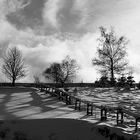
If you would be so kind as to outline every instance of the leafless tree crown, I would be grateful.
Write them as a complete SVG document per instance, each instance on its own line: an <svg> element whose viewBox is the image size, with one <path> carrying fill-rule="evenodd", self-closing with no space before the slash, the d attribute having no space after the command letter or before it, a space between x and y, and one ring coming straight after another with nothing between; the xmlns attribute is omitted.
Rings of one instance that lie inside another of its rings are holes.
<svg viewBox="0 0 140 140"><path fill-rule="evenodd" d="M40 84L40 79L39 75L35 75L33 76L34 80L34 83L38 84L39 82Z"/></svg>
<svg viewBox="0 0 140 140"><path fill-rule="evenodd" d="M107 28L102 27L98 28L100 29L101 37L98 39L100 43L99 44L99 48L98 46L97 52L98 56L92 60L94 66L99 66L100 69L98 70L104 75L108 75L108 73L113 80L114 78L114 73L119 74L123 71L124 71L127 65L127 61L125 60L126 52L126 46L128 42L128 41L124 36L118 37L116 36L113 27L108 33L106 29Z"/></svg>
<svg viewBox="0 0 140 140"><path fill-rule="evenodd" d="M25 67L22 55L20 51L15 47L11 48L7 51L7 52L4 58L4 63L2 68L3 72L9 80L11 80L13 85L14 85L16 80L18 80L23 77L25 77Z"/></svg>
<svg viewBox="0 0 140 140"><path fill-rule="evenodd" d="M66 82L70 82L76 75L76 73L79 68L75 60L70 58L68 55L62 62L63 63L55 63L51 64L51 66L45 70L44 75L45 73L46 78L48 78L52 79L56 82L58 82L62 84L64 84Z"/></svg>

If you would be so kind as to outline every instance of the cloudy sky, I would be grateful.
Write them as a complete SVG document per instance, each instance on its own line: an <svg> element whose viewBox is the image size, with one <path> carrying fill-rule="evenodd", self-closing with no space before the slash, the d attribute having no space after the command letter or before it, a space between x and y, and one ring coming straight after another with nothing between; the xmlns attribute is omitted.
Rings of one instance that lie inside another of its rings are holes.
<svg viewBox="0 0 140 140"><path fill-rule="evenodd" d="M130 41L127 46L128 50L128 56L130 65L132 66L134 70L135 80L140 80L140 55L140 37L139 39L140 31L140 0L73 0L0 0L0 58L2 58L6 49L9 47L16 46L21 50L25 59L26 65L28 65L28 76L22 81L27 82L32 82L33 75L40 75L44 70L47 67L54 62L60 62L66 55L70 55L72 58L76 59L81 68L78 75L78 80L86 82L93 82L98 76L98 74L95 67L92 66L91 60L96 54L96 49L98 45L97 39L99 36L99 31L98 27L103 26L109 28L110 26L114 26L115 30L118 35L125 35ZM2 75L0 81L4 80L6 79Z"/></svg>

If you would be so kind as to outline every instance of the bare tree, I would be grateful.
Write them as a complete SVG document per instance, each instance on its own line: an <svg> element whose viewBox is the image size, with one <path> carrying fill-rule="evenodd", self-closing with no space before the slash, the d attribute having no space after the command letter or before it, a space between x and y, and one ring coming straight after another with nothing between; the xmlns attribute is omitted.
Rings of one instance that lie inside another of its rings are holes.
<svg viewBox="0 0 140 140"><path fill-rule="evenodd" d="M36 88L40 83L40 76L39 75L34 75L33 77Z"/></svg>
<svg viewBox="0 0 140 140"><path fill-rule="evenodd" d="M53 81L57 83L61 83L62 86L64 86L64 83L69 82L76 76L76 73L79 68L75 60L70 58L68 55L62 62L63 63L53 63L50 67L45 70L44 74L46 78L53 79Z"/></svg>
<svg viewBox="0 0 140 140"><path fill-rule="evenodd" d="M62 61L61 66L61 70L60 81L62 85L66 82L71 82L71 81L76 75L76 73L79 68L76 62L76 60L72 59L68 56Z"/></svg>
<svg viewBox="0 0 140 140"><path fill-rule="evenodd" d="M19 50L15 47L11 48L7 51L7 52L4 58L4 63L2 69L3 72L6 76L12 83L12 86L15 86L15 81L20 79L24 77L25 77L25 68L23 58L21 53L20 50Z"/></svg>
<svg viewBox="0 0 140 140"><path fill-rule="evenodd" d="M39 75L34 75L33 78L34 78L34 82L35 84L39 84L40 83L40 79Z"/></svg>
<svg viewBox="0 0 140 140"><path fill-rule="evenodd" d="M59 81L59 79L61 71L61 65L58 63L55 63L51 64L49 68L47 68L43 74L44 74L46 78L51 80L55 82L56 83L60 82Z"/></svg>
<svg viewBox="0 0 140 140"><path fill-rule="evenodd" d="M99 39L99 46L100 46L97 51L98 56L92 60L93 64L93 65L98 66L100 67L99 71L100 71L102 75L107 75L109 74L112 81L116 80L115 79L114 74L119 74L126 69L127 63L125 59L126 54L126 46L128 42L128 41L124 36L118 37L116 36L114 31L112 27L108 33L107 30L107 29L103 27L100 27L101 37Z"/></svg>

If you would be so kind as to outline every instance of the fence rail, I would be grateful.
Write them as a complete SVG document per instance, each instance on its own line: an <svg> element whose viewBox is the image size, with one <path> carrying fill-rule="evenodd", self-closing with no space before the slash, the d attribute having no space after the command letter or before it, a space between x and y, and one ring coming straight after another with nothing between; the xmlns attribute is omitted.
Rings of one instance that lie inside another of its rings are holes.
<svg viewBox="0 0 140 140"><path fill-rule="evenodd" d="M111 104L107 103L103 105L100 105L93 102L85 99L81 99L80 97L77 97L73 95L69 92L64 91L60 89L53 87L47 86L44 84L40 85L39 85L36 87L40 89L38 90L45 92L45 93L49 93L51 96L55 96L59 98L58 99L64 102L68 105L69 105L73 104L75 109L80 111L81 109L81 104L85 104L86 106L86 111L87 115L93 115L93 108L96 108L100 109L100 120L103 121L103 120L107 120L107 112L115 112L116 114L116 121L117 125L119 124L123 124L124 122L124 114L126 114L130 116L134 117L135 121L135 130L136 132L138 127L138 123L140 120L140 114L133 112L127 109L120 105L118 106L112 106Z"/></svg>

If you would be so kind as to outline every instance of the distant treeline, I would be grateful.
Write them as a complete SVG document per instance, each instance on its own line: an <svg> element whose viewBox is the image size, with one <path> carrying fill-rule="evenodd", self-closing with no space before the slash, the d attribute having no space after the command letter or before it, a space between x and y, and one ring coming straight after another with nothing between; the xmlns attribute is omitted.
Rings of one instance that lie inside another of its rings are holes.
<svg viewBox="0 0 140 140"><path fill-rule="evenodd" d="M49 86L47 87L52 87L61 88L62 87L61 83L37 83L39 84L35 83L15 83L15 86L20 87L18 86L31 87L35 87L39 88L40 86L40 89L42 85ZM97 88L98 87L102 88L107 87L112 87L110 85L106 86L105 85L101 85L95 82L96 83L65 83L63 88L72 87L92 87ZM10 83L0 83L0 87L10 87L13 85ZM140 82L138 83L133 84L135 85L135 88L136 86L139 90L140 88ZM117 85L116 86L117 88Z"/></svg>
<svg viewBox="0 0 140 140"><path fill-rule="evenodd" d="M44 85L52 87L57 87L57 88L61 87L61 84L59 83L37 83L39 84L33 83L15 83L15 86L21 86L30 87L34 87ZM65 82L64 87L93 87L96 85L93 83L66 83ZM0 83L1 88L2 86L9 87L7 86L12 86L12 84L10 83Z"/></svg>

